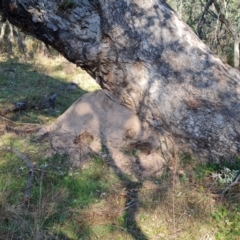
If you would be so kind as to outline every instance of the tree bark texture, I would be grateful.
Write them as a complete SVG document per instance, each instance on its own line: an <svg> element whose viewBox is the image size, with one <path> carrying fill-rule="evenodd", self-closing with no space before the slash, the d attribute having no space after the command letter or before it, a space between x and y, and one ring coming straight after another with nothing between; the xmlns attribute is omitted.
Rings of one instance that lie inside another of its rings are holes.
<svg viewBox="0 0 240 240"><path fill-rule="evenodd" d="M49 0L5 0L2 4L3 12L11 23L56 49L69 60L84 69L99 82L102 88L106 89L115 100L136 112L142 120L147 122L157 131L170 133L177 139L185 142L194 152L198 152L199 156L211 158L217 160L221 157L229 159L240 153L240 73L223 62L212 53L201 41L186 24L182 22L176 14L163 0L75 0L71 1Z"/></svg>

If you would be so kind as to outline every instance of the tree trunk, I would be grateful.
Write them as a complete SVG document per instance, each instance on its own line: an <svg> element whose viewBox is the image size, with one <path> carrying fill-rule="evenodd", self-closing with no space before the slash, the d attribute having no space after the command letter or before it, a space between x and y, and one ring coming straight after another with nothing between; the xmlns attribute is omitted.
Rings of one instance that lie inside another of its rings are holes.
<svg viewBox="0 0 240 240"><path fill-rule="evenodd" d="M240 42L239 37L237 32L235 32L234 39L234 66L235 68L240 70L239 67L239 56L240 58L239 51L239 46Z"/></svg>
<svg viewBox="0 0 240 240"><path fill-rule="evenodd" d="M215 0L209 0L207 3L203 12L200 20L198 24L198 35L202 40L202 34L203 36L202 29L203 25L205 22L205 15L207 15L210 7L213 3L218 15L218 17L221 22L222 23L226 26L227 30L232 34L234 42L234 68L239 69L239 39L238 32L228 20L225 15L225 14L222 13L221 8L217 1Z"/></svg>
<svg viewBox="0 0 240 240"><path fill-rule="evenodd" d="M164 1L156 0L119 0L115 1L99 0L64 1L44 0L36 0L34 4L32 0L5 0L3 4L6 17L11 23L56 49L69 60L84 69L99 82L100 86L108 91L115 100L136 112L142 121L146 121L157 131L170 133L177 139L187 142L192 150L200 154L217 160L221 157L229 159L240 153L240 73L223 62L212 53L199 39L187 25L180 20L176 14Z"/></svg>

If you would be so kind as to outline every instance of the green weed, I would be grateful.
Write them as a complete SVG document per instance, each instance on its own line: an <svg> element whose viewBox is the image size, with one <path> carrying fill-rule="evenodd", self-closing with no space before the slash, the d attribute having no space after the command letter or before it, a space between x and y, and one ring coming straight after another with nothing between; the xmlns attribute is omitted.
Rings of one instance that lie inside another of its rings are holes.
<svg viewBox="0 0 240 240"><path fill-rule="evenodd" d="M219 205L216 209L216 211L212 213L212 217L218 229L218 231L216 234L216 239L219 240L235 240L239 239L240 233L240 207L238 206L225 206Z"/></svg>

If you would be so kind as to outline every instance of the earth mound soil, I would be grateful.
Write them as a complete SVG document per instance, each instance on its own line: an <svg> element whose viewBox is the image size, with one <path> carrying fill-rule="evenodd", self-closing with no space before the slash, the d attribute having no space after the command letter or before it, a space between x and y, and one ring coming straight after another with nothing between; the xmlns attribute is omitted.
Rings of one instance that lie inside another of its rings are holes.
<svg viewBox="0 0 240 240"><path fill-rule="evenodd" d="M72 164L76 167L82 166L83 163L89 160L92 153L98 154L102 157L118 171L127 174L134 174L138 177L146 177L161 174L163 167L166 163L163 152L167 149L166 139L157 132L152 129L146 122L141 122L137 115L129 109L113 100L103 89L84 95L78 100L64 113L60 116L52 126L46 127L41 130L39 134L47 133L51 140L51 144L55 151L62 153L67 153Z"/></svg>

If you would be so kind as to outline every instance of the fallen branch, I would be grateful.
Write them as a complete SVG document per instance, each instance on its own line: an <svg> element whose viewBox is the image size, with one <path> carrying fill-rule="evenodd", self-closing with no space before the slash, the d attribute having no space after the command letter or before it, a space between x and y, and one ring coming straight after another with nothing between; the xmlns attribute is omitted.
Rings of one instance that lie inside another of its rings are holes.
<svg viewBox="0 0 240 240"><path fill-rule="evenodd" d="M10 151L14 153L25 162L28 168L29 168L28 175L27 185L25 190L24 199L24 203L27 207L29 205L31 194L32 183L34 179L34 176L35 164L32 164L28 157L17 150L18 149L12 148L6 148Z"/></svg>
<svg viewBox="0 0 240 240"><path fill-rule="evenodd" d="M9 106L9 107L2 110L0 110L0 115L6 115L13 112L22 111L27 109L27 102L25 101L20 101L18 102L17 102Z"/></svg>
<svg viewBox="0 0 240 240"><path fill-rule="evenodd" d="M8 132L12 132L18 135L23 135L21 136L28 134L36 132L38 129L39 131L39 127L28 127L30 126L22 127L14 127L6 125L6 131Z"/></svg>
<svg viewBox="0 0 240 240"><path fill-rule="evenodd" d="M1 116L0 117L1 119L5 121L10 122L17 125L27 125L40 126L40 124L28 123L21 123L13 121L5 117Z"/></svg>
<svg viewBox="0 0 240 240"><path fill-rule="evenodd" d="M238 182L240 178L240 174L239 174L234 181L225 188L221 194L221 198L223 198L226 192L229 191L230 188L237 184L238 184Z"/></svg>

